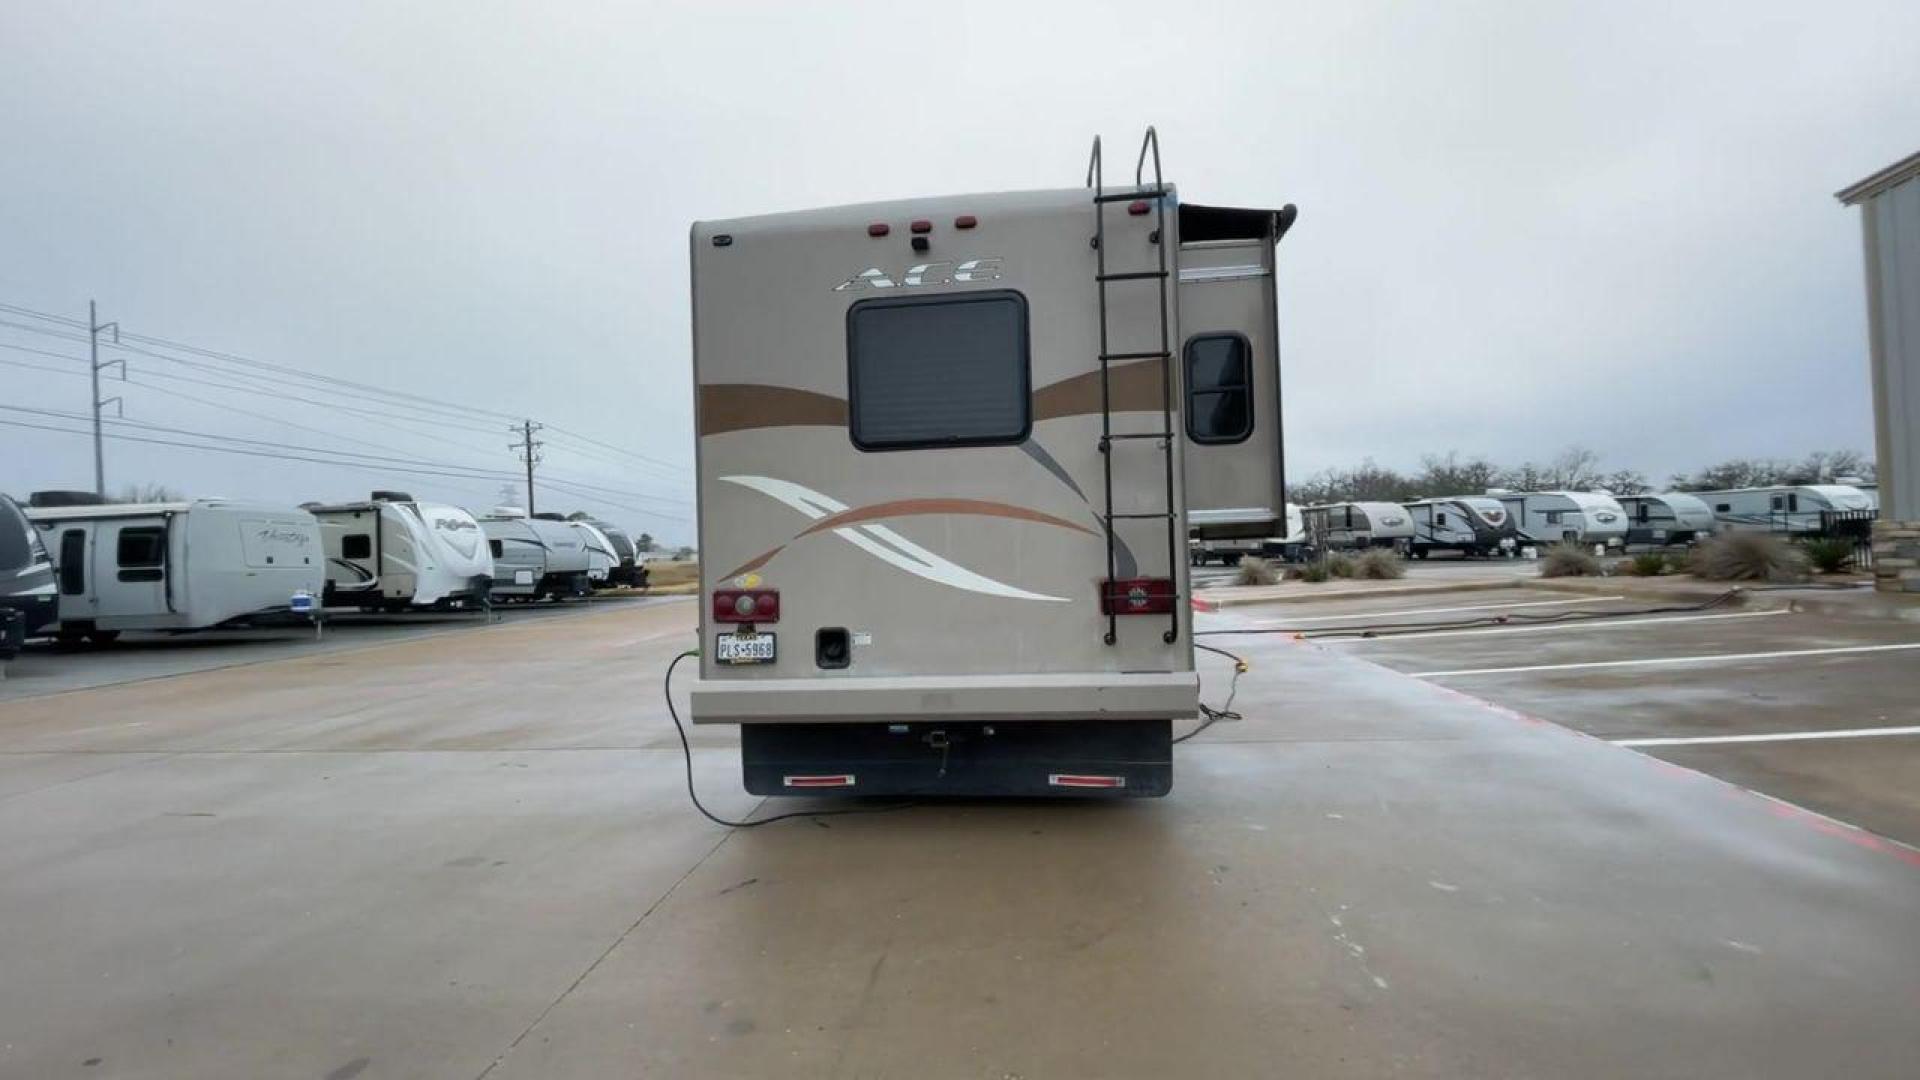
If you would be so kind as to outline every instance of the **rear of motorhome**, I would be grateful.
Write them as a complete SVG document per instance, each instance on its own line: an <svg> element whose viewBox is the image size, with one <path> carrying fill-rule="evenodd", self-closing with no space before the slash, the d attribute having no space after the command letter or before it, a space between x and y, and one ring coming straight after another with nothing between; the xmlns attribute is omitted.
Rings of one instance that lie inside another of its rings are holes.
<svg viewBox="0 0 1920 1080"><path fill-rule="evenodd" d="M1721 528L1742 531L1759 531L1800 535L1815 535L1832 530L1835 524L1853 525L1874 515L1876 503L1872 497L1850 485L1823 484L1700 491L1690 493L1710 506Z"/></svg>
<svg viewBox="0 0 1920 1080"><path fill-rule="evenodd" d="M1402 504L1383 502L1348 502L1306 507L1303 511L1304 526L1315 547L1326 550L1349 550L1376 547L1405 549L1415 535L1412 517Z"/></svg>
<svg viewBox="0 0 1920 1080"><path fill-rule="evenodd" d="M756 794L965 794L1158 796L1170 790L1172 723L1197 715L1187 573L1188 508L1199 498L1257 537L1283 530L1273 252L1294 212L1190 206L1158 178L1158 142L1149 134L1132 184L1109 189L1097 148L1088 188L923 198L695 224L691 237L703 643L690 708L696 724L740 724L745 787Z"/></svg>
<svg viewBox="0 0 1920 1080"><path fill-rule="evenodd" d="M375 491L366 502L308 507L319 522L327 561L326 606L394 611L421 608L452 608L480 604L488 598L493 572L492 560L478 521L459 507L416 501L402 492Z"/></svg>
<svg viewBox="0 0 1920 1080"><path fill-rule="evenodd" d="M1679 492L1664 493L1616 497L1629 521L1624 543L1629 546L1659 546L1692 544L1711 535L1717 523L1712 508L1697 495Z"/></svg>
<svg viewBox="0 0 1920 1080"><path fill-rule="evenodd" d="M1564 542L1618 547L1624 543L1627 527L1626 513L1617 500L1603 493L1570 491L1523 492L1490 491L1490 495L1505 507L1524 541L1540 544Z"/></svg>
<svg viewBox="0 0 1920 1080"><path fill-rule="evenodd" d="M323 596L326 578L319 526L311 512L281 505L221 499L205 499L188 502L31 508L26 512L55 563L59 618L53 630L61 637L108 640L126 630L182 631L287 620L294 595Z"/></svg>
<svg viewBox="0 0 1920 1080"><path fill-rule="evenodd" d="M1416 558L1426 558L1435 553L1454 552L1469 556L1514 555L1518 550L1519 530L1506 507L1497 500L1487 496L1457 496L1420 500L1405 505L1413 531L1409 549Z"/></svg>
<svg viewBox="0 0 1920 1080"><path fill-rule="evenodd" d="M494 600L520 601L581 596L591 592L590 565L585 533L573 528L571 523L528 517L525 511L514 507L497 507L478 522L487 540L494 568L491 594Z"/></svg>
<svg viewBox="0 0 1920 1080"><path fill-rule="evenodd" d="M0 494L0 610L21 612L23 633L33 636L57 620L58 606L52 562L39 535L20 506L7 496Z"/></svg>

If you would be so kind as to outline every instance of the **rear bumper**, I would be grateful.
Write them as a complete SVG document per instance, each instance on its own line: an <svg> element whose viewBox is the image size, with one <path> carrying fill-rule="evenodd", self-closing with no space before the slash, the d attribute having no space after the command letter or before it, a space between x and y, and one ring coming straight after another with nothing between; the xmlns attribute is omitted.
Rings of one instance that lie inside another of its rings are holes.
<svg viewBox="0 0 1920 1080"><path fill-rule="evenodd" d="M691 716L694 723L806 724L869 721L1017 721L1186 719L1197 715L1198 675L1190 672L965 676L825 677L820 678L697 680L691 688Z"/></svg>

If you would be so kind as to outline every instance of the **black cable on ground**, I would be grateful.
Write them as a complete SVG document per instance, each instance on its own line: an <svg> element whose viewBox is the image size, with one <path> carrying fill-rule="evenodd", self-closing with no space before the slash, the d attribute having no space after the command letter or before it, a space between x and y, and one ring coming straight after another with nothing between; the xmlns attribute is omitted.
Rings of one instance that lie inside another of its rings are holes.
<svg viewBox="0 0 1920 1080"><path fill-rule="evenodd" d="M1604 612L1570 611L1548 614L1506 614L1430 623L1392 623L1321 629L1271 627L1196 631L1195 636L1280 634L1297 636L1309 640L1322 638L1403 636L1446 630L1512 625L1542 625L1606 620L1635 616L1694 613L1722 605L1751 590L1734 588L1703 602L1680 605L1666 605Z"/></svg>
<svg viewBox="0 0 1920 1080"><path fill-rule="evenodd" d="M1238 678L1248 670L1248 664L1244 659L1226 650L1195 641L1195 648L1223 656L1233 661L1235 666L1230 681L1229 692L1221 707L1216 710L1202 702L1198 705L1204 719L1197 727L1185 734L1171 740L1172 744L1177 745L1195 737L1220 720L1243 720L1242 715L1230 709L1237 691Z"/></svg>
<svg viewBox="0 0 1920 1080"><path fill-rule="evenodd" d="M697 650L687 650L676 656L670 663L664 679L667 709L682 743L688 794L696 809L714 823L731 828L751 828L791 819L888 812L908 809L921 804L911 802L874 806L862 806L820 810L792 811L765 818L740 821L728 820L713 813L701 802L695 789L689 740L671 698L671 678L680 661L700 655Z"/></svg>

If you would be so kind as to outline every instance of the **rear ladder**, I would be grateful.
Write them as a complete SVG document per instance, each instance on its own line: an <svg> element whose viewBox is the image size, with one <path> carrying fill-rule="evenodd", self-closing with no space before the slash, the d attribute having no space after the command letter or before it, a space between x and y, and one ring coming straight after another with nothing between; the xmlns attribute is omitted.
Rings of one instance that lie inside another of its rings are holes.
<svg viewBox="0 0 1920 1080"><path fill-rule="evenodd" d="M1165 521L1168 573L1172 576L1178 552L1177 528L1178 518L1174 501L1174 444L1168 284L1170 276L1166 251L1166 203L1170 193L1163 181L1157 135L1152 126L1147 127L1137 163L1134 189L1105 192L1100 137L1094 139L1086 183L1094 191L1096 271L1100 326L1099 353L1102 429L1099 445L1104 472L1104 511L1102 515L1107 563L1103 602L1108 624L1103 640L1110 646L1117 642L1117 612L1127 596L1118 594L1115 521L1160 519ZM1164 512L1115 513L1113 500L1114 450L1116 442L1158 439L1164 474ZM1158 363L1161 377L1161 422L1157 431L1115 434L1112 425L1110 364L1152 359ZM1154 281L1158 291L1158 349L1114 352L1110 338L1108 288L1111 283ZM1148 271L1109 271L1104 223L1108 203L1152 203L1156 221L1148 240L1156 249L1156 268ZM1182 597L1174 596L1163 640L1170 644L1178 638ZM1155 179L1150 187L1144 183L1144 168L1151 151Z"/></svg>

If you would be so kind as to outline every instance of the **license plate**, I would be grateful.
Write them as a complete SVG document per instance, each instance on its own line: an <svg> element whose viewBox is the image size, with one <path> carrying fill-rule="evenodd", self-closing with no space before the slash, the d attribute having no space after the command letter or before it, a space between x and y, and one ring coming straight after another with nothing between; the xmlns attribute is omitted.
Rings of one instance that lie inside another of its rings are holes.
<svg viewBox="0 0 1920 1080"><path fill-rule="evenodd" d="M776 656L776 635L772 633L741 634L737 633L721 633L717 640L716 657L721 663L740 664L772 663Z"/></svg>

